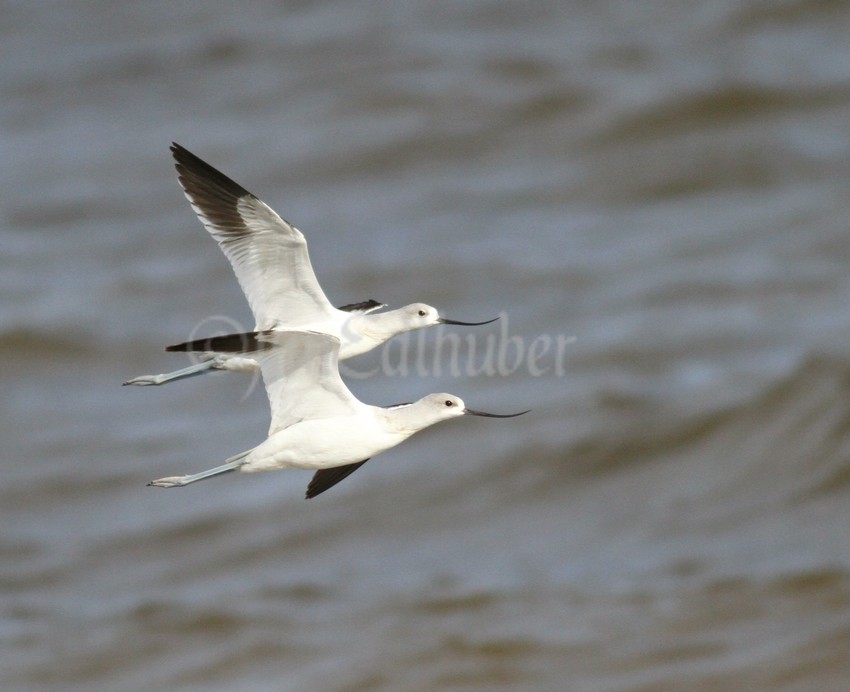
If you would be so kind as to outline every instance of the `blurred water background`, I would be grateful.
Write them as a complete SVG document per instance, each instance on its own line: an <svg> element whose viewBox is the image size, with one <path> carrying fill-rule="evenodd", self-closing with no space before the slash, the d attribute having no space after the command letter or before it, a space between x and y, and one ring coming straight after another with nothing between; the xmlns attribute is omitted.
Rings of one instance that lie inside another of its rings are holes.
<svg viewBox="0 0 850 692"><path fill-rule="evenodd" d="M219 2L6 2L0 3L0 182L0 407L0 686L4 690L850 690L850 117L850 5L831 0L632 2ZM506 315L489 327L422 332L350 363L358 372L389 371L349 382L363 400L385 405L445 390L486 411L534 410L513 421L463 420L445 424L372 461L332 491L306 503L307 472L232 476L169 493L144 486L152 478L208 468L264 439L268 423L266 396L244 376L219 374L147 390L120 386L129 376L175 369L186 360L161 348L226 318L249 329L253 323L231 269L183 199L167 150L175 139L264 199L306 233L319 279L335 304L375 298L397 306L422 300L463 321ZM488 334L501 343L502 369L486 372Z"/></svg>

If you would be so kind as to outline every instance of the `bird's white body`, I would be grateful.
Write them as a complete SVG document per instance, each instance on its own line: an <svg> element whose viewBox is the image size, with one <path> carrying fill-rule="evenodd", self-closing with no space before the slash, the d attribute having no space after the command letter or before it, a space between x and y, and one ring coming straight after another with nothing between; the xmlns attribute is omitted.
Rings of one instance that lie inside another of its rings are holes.
<svg viewBox="0 0 850 692"><path fill-rule="evenodd" d="M260 364L271 409L271 421L268 438L253 449L232 457L224 465L193 475L162 478L152 482L154 486L167 488L184 486L206 478L230 471L253 472L293 469L310 469L318 471L308 489L308 498L321 493L355 470L371 457L396 446L414 434L441 421L468 414L494 416L466 408L462 400L450 394L431 394L414 403L384 408L368 405L358 400L343 383L338 372L339 340L329 335L313 332L268 330L251 334L233 335L182 344L168 349L183 351L241 349L252 353Z"/></svg>
<svg viewBox="0 0 850 692"><path fill-rule="evenodd" d="M362 461L396 446L414 434L417 430L396 425L390 410L364 405L360 411L354 415L302 421L275 433L245 456L239 470L245 472L269 471L291 469L316 469L332 468Z"/></svg>
<svg viewBox="0 0 850 692"><path fill-rule="evenodd" d="M294 330L319 332L333 336L340 340L339 360L345 360L370 351L384 343L391 338L403 333L440 323L439 313L433 308L425 304L417 303L396 310L374 314L362 311L345 311L333 307L319 319L297 325L285 324L280 321L269 327L255 326L256 331L271 329L287 331ZM219 360L214 367L218 369L252 374L260 369L259 363L254 359L244 355L214 354Z"/></svg>
<svg viewBox="0 0 850 692"><path fill-rule="evenodd" d="M333 312L324 319L301 325L275 325L274 329L286 331L293 329L323 333L336 337L340 340L339 360L345 360L372 350L398 334L421 328L422 316L418 313L423 312L425 317L439 316L433 308L424 304L414 304L404 308L383 313L370 314L360 311L351 312L332 307ZM251 374L260 371L260 365L256 359L243 355L208 352L204 354L205 369L212 369ZM136 379L169 377L174 372L165 375L151 376L142 376ZM130 381L131 384L160 384L163 382L152 382Z"/></svg>
<svg viewBox="0 0 850 692"><path fill-rule="evenodd" d="M297 228L286 221L261 200L186 149L174 144L172 148L180 183L194 211L225 254L247 299L255 319L255 330L300 330L324 333L339 339L339 358L344 360L372 350L398 334L440 324L474 325L488 322L470 323L442 318L436 309L424 303L417 303L384 313L372 314L387 305L373 301L335 308L325 295L313 271L305 237ZM256 372L260 365L251 356L227 354L209 354L201 362L172 373L139 376L124 383L136 385L157 385L215 369L251 373Z"/></svg>

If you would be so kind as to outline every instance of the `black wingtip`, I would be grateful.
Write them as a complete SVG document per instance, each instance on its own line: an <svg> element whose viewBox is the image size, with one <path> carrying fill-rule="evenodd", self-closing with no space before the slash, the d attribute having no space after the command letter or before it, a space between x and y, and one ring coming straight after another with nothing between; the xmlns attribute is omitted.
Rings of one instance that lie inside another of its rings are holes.
<svg viewBox="0 0 850 692"><path fill-rule="evenodd" d="M261 337L271 334L272 330L217 336L166 346L164 351L171 352L205 352L210 351L222 353L246 353L255 352L272 348L273 344Z"/></svg>
<svg viewBox="0 0 850 692"><path fill-rule="evenodd" d="M206 196L211 195L220 202L229 197L231 201L253 194L220 171L178 143L172 142L170 149L181 184L187 193L200 196L199 202L203 202Z"/></svg>
<svg viewBox="0 0 850 692"><path fill-rule="evenodd" d="M376 310L387 306L387 304L372 299L361 302L348 304L341 306L337 309L347 312L361 312L365 314Z"/></svg>
<svg viewBox="0 0 850 692"><path fill-rule="evenodd" d="M308 485L305 495L305 499L311 499L326 491L346 478L369 460L367 459L362 461L338 467L317 470Z"/></svg>

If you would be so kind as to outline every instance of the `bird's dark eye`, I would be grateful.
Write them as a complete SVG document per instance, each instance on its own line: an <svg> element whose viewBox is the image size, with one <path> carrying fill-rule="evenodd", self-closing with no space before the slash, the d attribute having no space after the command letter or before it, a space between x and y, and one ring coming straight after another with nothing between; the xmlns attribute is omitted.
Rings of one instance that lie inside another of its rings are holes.
<svg viewBox="0 0 850 692"><path fill-rule="evenodd" d="M419 310L418 313L419 316L424 316L426 315L426 311L424 310Z"/></svg>
<svg viewBox="0 0 850 692"><path fill-rule="evenodd" d="M450 400L446 400L445 403L446 406L449 407L453 406L453 402Z"/></svg>

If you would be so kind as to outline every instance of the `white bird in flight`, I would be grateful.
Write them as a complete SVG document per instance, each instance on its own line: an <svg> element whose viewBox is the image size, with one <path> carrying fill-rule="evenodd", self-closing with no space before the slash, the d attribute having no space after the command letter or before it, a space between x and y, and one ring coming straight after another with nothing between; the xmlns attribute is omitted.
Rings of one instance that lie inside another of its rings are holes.
<svg viewBox="0 0 850 692"><path fill-rule="evenodd" d="M271 411L271 422L268 439L252 449L229 458L225 464L196 474L162 478L148 484L165 488L180 487L230 471L253 472L293 469L308 469L316 471L307 489L306 498L312 498L340 482L372 457L399 444L417 432L444 420L465 415L505 418L518 416L528 412L498 415L469 409L458 396L444 393L430 394L416 402L383 408L362 403L345 387L338 370L340 339L323 333L291 330L268 330L254 333L215 337L167 347L166 351L205 351L250 353L260 364Z"/></svg>
<svg viewBox="0 0 850 692"><path fill-rule="evenodd" d="M229 260L254 315L256 331L292 329L322 332L337 337L340 342L340 359L344 360L369 351L395 336L408 331L441 324L469 326L488 324L498 318L480 322L462 322L441 317L437 309L424 303L416 303L388 312L372 314L386 305L373 300L334 308L319 285L310 262L306 241L302 233L257 197L207 163L176 143L172 143L171 149L181 186L194 211ZM198 363L170 373L139 376L126 381L125 385L157 385L214 370L256 372L258 365L252 357L217 354Z"/></svg>

